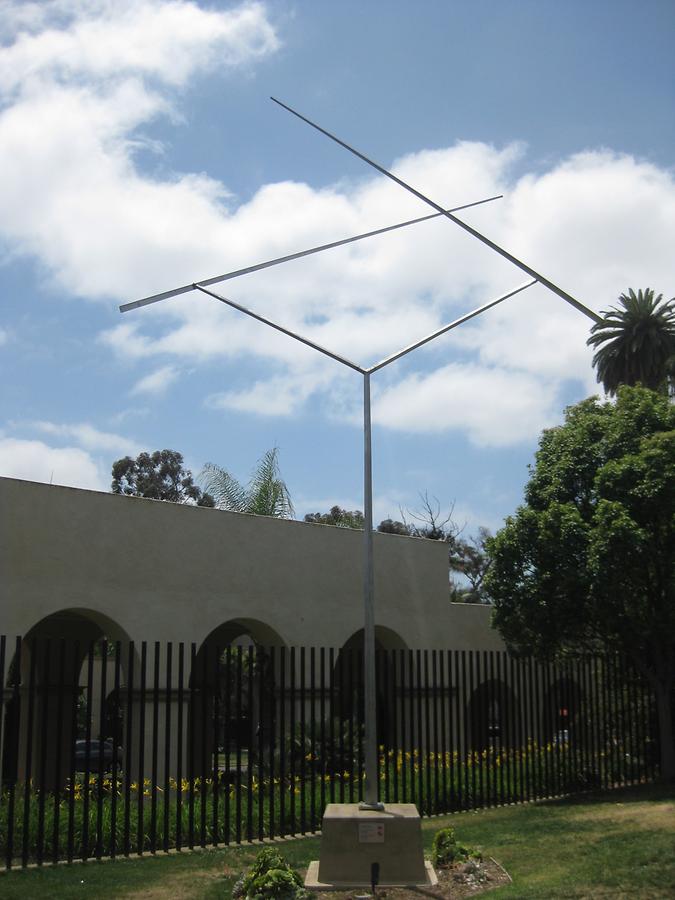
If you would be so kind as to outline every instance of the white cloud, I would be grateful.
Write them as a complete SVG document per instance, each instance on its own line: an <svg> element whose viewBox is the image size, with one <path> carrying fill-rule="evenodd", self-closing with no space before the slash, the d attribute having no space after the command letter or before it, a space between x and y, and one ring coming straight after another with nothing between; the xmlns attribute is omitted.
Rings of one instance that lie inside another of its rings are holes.
<svg viewBox="0 0 675 900"><path fill-rule="evenodd" d="M87 423L69 424L63 424L44 421L37 421L27 425L47 435L73 440L80 446L90 451L109 451L115 453L130 454L139 453L139 446L137 442L120 435L102 431Z"/></svg>
<svg viewBox="0 0 675 900"><path fill-rule="evenodd" d="M508 445L535 439L542 427L555 423L560 405L554 384L522 372L515 372L502 368L485 368L475 365L449 364L432 372L409 375L376 395L373 405L373 418L376 423L394 429L420 433L441 432L461 429L477 445Z"/></svg>
<svg viewBox="0 0 675 900"><path fill-rule="evenodd" d="M273 53L279 42L264 5L244 5L225 12L209 11L188 2L61 2L9 7L5 28L15 27L0 48L0 90L5 92L0 119L0 170L13 173L0 187L4 213L0 235L11 250L37 257L60 285L81 296L126 300L427 212L426 207L380 176L319 189L291 182L263 185L252 198L237 205L226 185L198 173L159 177L138 168L134 155L141 126L160 116L178 116L177 89L217 62L240 67ZM514 161L523 167L525 147L459 142L451 147L411 153L391 164L400 175L444 205L457 204L504 192L506 199L459 215L597 311L606 308L629 286L669 291L675 276L671 236L675 231L675 185L672 174L648 163L605 150L579 153L539 172L515 177ZM362 364L371 363L523 281L523 274L446 220L437 220L214 288ZM590 322L538 285L376 377L375 419L385 427L421 432L460 429L476 443L500 446L529 440L553 419L563 389L571 382L587 393L596 389L586 341ZM315 392L323 396L328 414L355 418L343 370L291 340L203 296L192 294L130 314L100 339L127 360L157 359L161 371L175 371L174 363L254 358L261 375L251 387L239 384L207 401L211 406L270 415L294 415ZM134 391L147 393L163 380L155 373L137 382ZM100 55L90 52L89 41L105 30L107 43Z"/></svg>
<svg viewBox="0 0 675 900"><path fill-rule="evenodd" d="M165 392L168 388L178 377L179 371L175 366L166 365L141 378L134 386L131 391L132 394L146 394L157 395Z"/></svg>
<svg viewBox="0 0 675 900"><path fill-rule="evenodd" d="M14 42L4 48L0 58L0 88L6 92L19 89L23 92L41 84L45 76L67 82L84 75L94 79L108 79L122 72L134 72L176 85L184 84L194 72L214 65L237 66L270 52L279 44L261 3L245 4L226 11L209 11L191 2L151 0L89 0L86 4L72 0L68 3L50 4L54 14L50 22L48 9L39 9L37 4L24 4L35 12L31 19L24 11L24 21L14 20Z"/></svg>
<svg viewBox="0 0 675 900"><path fill-rule="evenodd" d="M159 116L177 116L173 105L177 88L201 71L245 66L274 52L279 43L264 4L244 4L225 11L207 10L184 0L123 0L83 3L74 1L49 4L46 12L33 7L32 15L9 17L10 31L0 49L0 170L13 173L0 186L3 214L0 236L10 251L37 257L69 292L91 297L127 296L158 278L162 265L171 281L184 271L179 258L184 251L189 265L205 266L213 249L199 250L203 233L212 233L217 241L227 188L202 174L185 174L162 180L140 172L133 156L139 139L137 128Z"/></svg>
<svg viewBox="0 0 675 900"><path fill-rule="evenodd" d="M675 185L670 175L646 163L604 151L577 155L543 173L512 180L509 169L518 150L463 144L441 151L412 155L396 165L408 179L446 202L467 200L465 180L485 172L478 194L507 193L501 202L461 215L599 312L630 285L664 286L674 281L675 267L666 236L675 230ZM371 363L523 281L522 273L447 222L437 221L214 288L361 363ZM585 394L597 390L586 343L590 321L541 286L535 286L410 357L420 375L405 376L397 363L374 379L385 383L373 412L380 425L419 432L461 429L477 444L501 446L529 440L559 415L559 399L564 383L573 380ZM317 390L331 397L342 370L334 363L329 375L312 352L206 298L190 296L140 313L102 338L124 354L139 357L166 354L192 360L256 355L264 374L266 361L282 371L212 399L212 405L272 415L293 415ZM222 220L234 244L247 238L248 250L230 258L232 267L422 212L383 181L373 180L342 190L313 191L303 185L269 185ZM265 233L268 222L284 223L285 245L279 245L279 236ZM314 234L308 233L305 221L313 222ZM300 199L305 219L297 216Z"/></svg>
<svg viewBox="0 0 675 900"><path fill-rule="evenodd" d="M109 489L110 478L88 452L78 447L52 447L40 441L0 437L0 476L104 491Z"/></svg>

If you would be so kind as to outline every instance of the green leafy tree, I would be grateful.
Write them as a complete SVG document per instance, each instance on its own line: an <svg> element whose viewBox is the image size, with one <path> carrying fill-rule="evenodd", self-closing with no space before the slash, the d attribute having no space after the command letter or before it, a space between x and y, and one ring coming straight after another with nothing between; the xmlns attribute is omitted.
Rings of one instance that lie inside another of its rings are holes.
<svg viewBox="0 0 675 900"><path fill-rule="evenodd" d="M663 303L662 293L655 297L654 290L647 288L636 293L631 289L619 297L619 306L603 312L603 320L593 326L587 343L596 349L592 362L597 371L597 379L603 386L606 393L613 396L621 384L634 385L640 383L646 387L667 392L668 382L673 383L675 354L675 298Z"/></svg>
<svg viewBox="0 0 675 900"><path fill-rule="evenodd" d="M487 601L483 587L485 578L490 567L490 558L487 545L491 537L490 531L486 528L481 526L477 534L467 540L457 537L452 541L449 556L449 565L451 573L462 575L468 584L464 585L455 579L452 580L451 599L456 602L482 603Z"/></svg>
<svg viewBox="0 0 675 900"><path fill-rule="evenodd" d="M330 525L347 528L360 529L364 529L364 516L362 512L358 510L350 511L342 508L337 505L332 507L328 513L309 513L304 516L304 521L310 523Z"/></svg>
<svg viewBox="0 0 675 900"><path fill-rule="evenodd" d="M381 521L377 527L378 532L384 533L397 534L407 536L411 536L411 530L409 525L405 522L388 518Z"/></svg>
<svg viewBox="0 0 675 900"><path fill-rule="evenodd" d="M111 489L113 493L142 497L178 503L193 503L199 506L214 507L213 498L194 484L192 472L184 468L182 455L175 450L157 450L152 453L142 452L134 459L128 456L114 462L112 468L112 480Z"/></svg>
<svg viewBox="0 0 675 900"><path fill-rule="evenodd" d="M661 394L642 387L619 387L616 404L589 399L567 409L564 424L544 432L525 493L525 503L489 543L492 563L484 584L495 605L494 621L512 652L550 658L567 653L604 650L625 654L650 683L655 693L661 744L661 775L675 778L675 757L672 704L675 681L675 407Z"/></svg>
<svg viewBox="0 0 675 900"><path fill-rule="evenodd" d="M280 473L278 463L278 448L275 447L265 453L263 457L259 460L248 484L243 486L229 471L209 462L200 475L200 479L213 498L217 508L238 512L282 518L293 518L294 511L288 489Z"/></svg>

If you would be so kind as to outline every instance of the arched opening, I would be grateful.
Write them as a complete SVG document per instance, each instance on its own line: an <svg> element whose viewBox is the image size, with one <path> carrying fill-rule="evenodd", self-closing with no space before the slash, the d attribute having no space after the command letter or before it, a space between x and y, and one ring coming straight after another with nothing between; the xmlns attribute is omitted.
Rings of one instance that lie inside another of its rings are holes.
<svg viewBox="0 0 675 900"><path fill-rule="evenodd" d="M17 646L7 671L2 754L2 781L7 784L32 778L35 784L50 790L57 789L83 765L88 771L97 771L105 756L110 757L113 749L107 745L114 741L116 755L124 743L124 733L115 725L120 719L120 692L126 682L127 664L131 654L128 636L112 619L96 611L74 608L59 611L37 622Z"/></svg>
<svg viewBox="0 0 675 900"><path fill-rule="evenodd" d="M259 747L266 745L274 714L276 683L273 648L284 647L284 642L274 629L259 620L239 618L221 624L210 632L191 659L187 745L188 777L213 775L222 778L222 772L230 773L230 778L247 776L251 766L258 764Z"/></svg>
<svg viewBox="0 0 675 900"><path fill-rule="evenodd" d="M340 728L348 730L348 743L353 744L361 741L365 719L364 676L364 630L360 629L348 639L338 653L331 675L332 716L339 722ZM404 640L393 630L384 626L375 625L376 699L377 743L392 749L395 745L394 724L396 720L395 709L400 688L400 677L391 677L396 670L396 663L391 659L408 648Z"/></svg>
<svg viewBox="0 0 675 900"><path fill-rule="evenodd" d="M513 743L513 719L516 708L515 696L510 686L498 679L490 679L479 684L471 696L469 703L470 746L473 751L481 751L491 748L510 747Z"/></svg>

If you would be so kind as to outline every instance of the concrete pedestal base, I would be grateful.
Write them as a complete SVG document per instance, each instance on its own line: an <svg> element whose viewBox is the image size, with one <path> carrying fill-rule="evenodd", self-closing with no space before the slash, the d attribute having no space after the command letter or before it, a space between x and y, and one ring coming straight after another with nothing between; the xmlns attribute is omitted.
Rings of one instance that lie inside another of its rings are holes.
<svg viewBox="0 0 675 900"><path fill-rule="evenodd" d="M310 864L305 881L305 888L316 890L343 890L359 887L370 888L373 862L379 865L378 884L382 886L432 886L438 883L432 866L424 861L419 813L413 804L386 804L384 811L362 810L355 804L328 804L323 818L320 860Z"/></svg>

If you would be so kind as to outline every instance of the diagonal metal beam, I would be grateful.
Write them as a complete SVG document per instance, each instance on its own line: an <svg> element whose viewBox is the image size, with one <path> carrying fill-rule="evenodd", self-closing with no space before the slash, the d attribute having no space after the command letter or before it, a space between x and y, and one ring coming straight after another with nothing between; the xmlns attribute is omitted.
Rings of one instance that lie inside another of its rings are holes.
<svg viewBox="0 0 675 900"><path fill-rule="evenodd" d="M196 283L191 287L214 298L254 319L306 345L362 374L366 375L366 370L352 361L275 322L243 306L232 300L212 291L200 284Z"/></svg>
<svg viewBox="0 0 675 900"><path fill-rule="evenodd" d="M383 234L442 216L446 210L409 220L347 238L339 240L287 255L196 282L202 286L208 286L229 280L290 261L298 259L330 249L339 247L371 237ZM125 304L119 307L121 312L125 312L193 291L194 283L180 287ZM455 207L447 211L453 212L481 205L503 197L503 195L496 195L492 197Z"/></svg>
<svg viewBox="0 0 675 900"><path fill-rule="evenodd" d="M538 283L535 278L492 300L468 313L463 315L425 337L382 360L368 369L368 375L381 369L418 348L486 311L507 299Z"/></svg>
<svg viewBox="0 0 675 900"><path fill-rule="evenodd" d="M539 282L579 311L596 322L603 321L600 316L577 300L561 288L520 260L508 251L457 217L451 212L445 210L430 198L385 168L319 125L276 98L270 97L275 103L353 154L415 196L449 219L477 239Z"/></svg>

